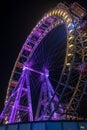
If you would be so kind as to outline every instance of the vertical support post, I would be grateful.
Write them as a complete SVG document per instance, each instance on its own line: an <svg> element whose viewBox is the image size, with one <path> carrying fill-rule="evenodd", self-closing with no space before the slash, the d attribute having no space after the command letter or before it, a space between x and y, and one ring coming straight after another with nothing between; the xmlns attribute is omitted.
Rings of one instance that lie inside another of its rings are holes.
<svg viewBox="0 0 87 130"><path fill-rule="evenodd" d="M35 120L38 120L39 116L40 118L44 118L42 117L43 115L42 116L40 112L43 110L44 111L44 106L46 106L46 104L48 99L48 97L47 97L47 86L46 86L46 83L43 83L41 87L41 90L40 90L40 96L39 96L38 106L37 106L36 116L35 116ZM40 116L41 116L41 117Z"/></svg>
<svg viewBox="0 0 87 130"><path fill-rule="evenodd" d="M23 87L25 78L24 79L25 75L25 71L24 70L21 77L21 81L18 89L17 92L16 98L13 106L12 105L12 110L8 123L12 123L15 122L16 111L19 104L19 102L20 100Z"/></svg>
<svg viewBox="0 0 87 130"><path fill-rule="evenodd" d="M28 72L26 72L26 79L27 91L28 103L29 110L28 115L28 121L33 121L33 115L32 106L31 95L29 82L29 76ZM30 70L26 70L28 71Z"/></svg>

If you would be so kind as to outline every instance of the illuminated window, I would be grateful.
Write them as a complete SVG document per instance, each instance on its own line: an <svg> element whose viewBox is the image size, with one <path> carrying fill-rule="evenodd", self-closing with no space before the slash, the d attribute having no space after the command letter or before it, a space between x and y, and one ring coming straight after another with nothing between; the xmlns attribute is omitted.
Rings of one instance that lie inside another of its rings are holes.
<svg viewBox="0 0 87 130"><path fill-rule="evenodd" d="M59 122L47 122L47 130L61 130L61 123Z"/></svg>
<svg viewBox="0 0 87 130"><path fill-rule="evenodd" d="M87 130L87 123L85 122L80 122L79 125L79 130Z"/></svg>
<svg viewBox="0 0 87 130"><path fill-rule="evenodd" d="M5 130L6 126L2 125L1 127L0 125L0 130Z"/></svg>
<svg viewBox="0 0 87 130"><path fill-rule="evenodd" d="M64 122L63 125L64 130L78 130L78 124L75 122Z"/></svg>
<svg viewBox="0 0 87 130"><path fill-rule="evenodd" d="M17 126L18 128L17 124L13 124L15 125L9 125L7 126L7 130L17 130Z"/></svg>
<svg viewBox="0 0 87 130"><path fill-rule="evenodd" d="M19 124L19 129L17 130L30 130L30 124L28 123L29 124L26 123L24 124ZM13 130L13 129L12 128L12 130Z"/></svg>
<svg viewBox="0 0 87 130"><path fill-rule="evenodd" d="M33 123L32 126L32 130L45 130L45 123Z"/></svg>

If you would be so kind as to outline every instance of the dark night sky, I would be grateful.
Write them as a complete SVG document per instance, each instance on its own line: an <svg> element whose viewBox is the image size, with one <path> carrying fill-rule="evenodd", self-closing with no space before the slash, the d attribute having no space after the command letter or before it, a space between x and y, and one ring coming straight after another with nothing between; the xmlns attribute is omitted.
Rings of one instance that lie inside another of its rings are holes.
<svg viewBox="0 0 87 130"><path fill-rule="evenodd" d="M28 0L11 0L13 1L6 0L8 1L3 0L2 3L0 3L0 24L0 60L0 110L1 112L3 102L4 102L5 97L6 93L6 91L10 77L13 67L17 58L18 54L19 53L24 42L31 31L38 21L41 19L45 12L49 11L49 10L54 7L59 3L57 2L61 2L64 0L42 0L39 2L40 1ZM87 9L87 4L84 0L78 1L80 0L76 1L78 2ZM67 0L65 1L70 3L71 0ZM71 2L72 3L74 0Z"/></svg>

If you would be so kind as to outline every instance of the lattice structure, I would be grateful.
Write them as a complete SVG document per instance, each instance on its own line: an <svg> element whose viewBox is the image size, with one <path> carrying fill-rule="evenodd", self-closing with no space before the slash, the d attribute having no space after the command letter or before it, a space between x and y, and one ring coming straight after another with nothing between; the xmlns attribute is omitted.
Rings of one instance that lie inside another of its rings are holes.
<svg viewBox="0 0 87 130"><path fill-rule="evenodd" d="M25 122L26 121L51 120L74 119L82 119L77 116L77 110L80 102L85 91L87 87L87 71L82 72L84 73L79 73L78 70L78 66L82 64L87 63L87 31L86 26L82 27L84 20L83 22L83 18L86 14L86 11L77 3L75 3L71 6L67 6L63 3L59 3L56 7L44 15L42 19L41 19L28 37L23 46L20 52L14 67L12 73L9 83L5 102L5 106L2 112L0 117L3 123ZM41 42L44 38L49 33L58 26L63 25L61 24L65 24L67 35L67 46L65 60L56 88L54 89L50 81L49 76L49 70L45 68L43 72L38 70L34 68L32 68L32 64L30 61L31 57L32 58L35 51L38 47ZM41 82L42 82L41 86L37 108L35 115L34 116L33 109L31 91L32 87L29 80L31 75L30 74L31 72L35 73L41 76Z"/></svg>

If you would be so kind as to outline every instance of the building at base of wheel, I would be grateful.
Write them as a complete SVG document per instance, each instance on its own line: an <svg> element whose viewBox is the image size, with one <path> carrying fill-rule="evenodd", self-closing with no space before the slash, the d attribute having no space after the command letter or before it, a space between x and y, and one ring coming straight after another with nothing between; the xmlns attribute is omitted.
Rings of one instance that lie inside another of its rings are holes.
<svg viewBox="0 0 87 130"><path fill-rule="evenodd" d="M43 122L38 122L24 123L11 124L5 125L0 125L0 130L87 130L87 122L85 121L43 121L45 122L41 121Z"/></svg>

